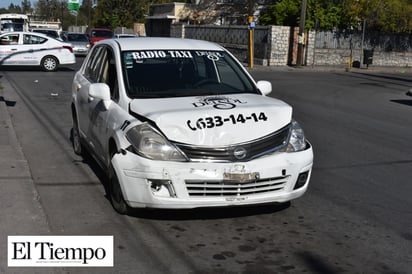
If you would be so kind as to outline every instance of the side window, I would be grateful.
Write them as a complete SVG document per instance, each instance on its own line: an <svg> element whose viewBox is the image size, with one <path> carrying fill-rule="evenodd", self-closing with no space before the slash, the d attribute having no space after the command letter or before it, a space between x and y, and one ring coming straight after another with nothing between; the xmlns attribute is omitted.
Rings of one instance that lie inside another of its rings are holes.
<svg viewBox="0 0 412 274"><path fill-rule="evenodd" d="M24 34L23 43L26 44L42 44L46 42L48 40L45 38L34 35L28 34Z"/></svg>
<svg viewBox="0 0 412 274"><path fill-rule="evenodd" d="M108 69L108 80L107 84L109 85L112 99L117 102L119 99L119 88L117 75L117 71L115 57L113 52L109 50L108 53L109 68Z"/></svg>
<svg viewBox="0 0 412 274"><path fill-rule="evenodd" d="M109 48L105 48L105 53L103 56L101 64L101 69L99 78L99 82L105 83L109 86L112 100L117 101L118 101L119 95L118 86L117 75L116 64L113 52Z"/></svg>
<svg viewBox="0 0 412 274"><path fill-rule="evenodd" d="M98 64L96 68L97 78L97 82L102 83L106 83L107 73L108 67L107 54L107 50L106 48L102 46L102 48L99 59L99 66Z"/></svg>
<svg viewBox="0 0 412 274"><path fill-rule="evenodd" d="M85 68L84 75L87 79L88 79L93 83L98 83L99 81L100 71L101 67L100 64L102 61L102 56L105 52L104 48L100 46L101 47L94 47L89 58Z"/></svg>
<svg viewBox="0 0 412 274"><path fill-rule="evenodd" d="M84 76L94 83L105 83L110 87L111 96L114 101L118 101L119 95L118 86L116 65L114 55L112 51L108 48L104 46L95 46L92 51L84 72Z"/></svg>
<svg viewBox="0 0 412 274"><path fill-rule="evenodd" d="M8 34L10 35L5 35L1 37L0 44L3 45L11 45L18 44L18 39L19 35L17 34Z"/></svg>

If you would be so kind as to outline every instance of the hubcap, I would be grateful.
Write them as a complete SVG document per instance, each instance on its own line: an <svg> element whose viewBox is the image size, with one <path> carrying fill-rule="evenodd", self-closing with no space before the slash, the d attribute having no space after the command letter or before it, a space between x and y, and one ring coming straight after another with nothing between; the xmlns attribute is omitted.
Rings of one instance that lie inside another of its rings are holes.
<svg viewBox="0 0 412 274"><path fill-rule="evenodd" d="M44 67L48 70L54 70L56 66L56 63L54 59L52 58L47 58L44 63Z"/></svg>

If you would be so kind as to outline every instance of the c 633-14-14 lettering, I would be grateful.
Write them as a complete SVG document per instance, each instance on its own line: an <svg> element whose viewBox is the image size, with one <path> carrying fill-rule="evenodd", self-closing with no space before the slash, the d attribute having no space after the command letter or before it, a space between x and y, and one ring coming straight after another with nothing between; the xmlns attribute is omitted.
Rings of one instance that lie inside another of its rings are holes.
<svg viewBox="0 0 412 274"><path fill-rule="evenodd" d="M242 114L236 115L232 114L226 117L218 116L199 118L196 120L187 120L187 126L193 131L223 126L226 123L237 124L241 123L245 123L249 121L256 122L267 121L268 119L264 112L260 112L259 114L255 113L251 113L250 115L246 116Z"/></svg>

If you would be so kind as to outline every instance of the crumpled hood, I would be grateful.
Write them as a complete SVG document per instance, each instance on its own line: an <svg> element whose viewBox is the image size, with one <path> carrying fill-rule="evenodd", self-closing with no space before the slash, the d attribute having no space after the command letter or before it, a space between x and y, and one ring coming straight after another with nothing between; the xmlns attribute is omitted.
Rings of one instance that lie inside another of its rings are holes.
<svg viewBox="0 0 412 274"><path fill-rule="evenodd" d="M235 94L233 95L194 97L183 97L156 99L136 99L131 102L130 107L132 112L153 121L169 140L187 144L203 146L226 146L250 141L277 131L291 122L292 112L292 107L283 102L269 97L253 94Z"/></svg>

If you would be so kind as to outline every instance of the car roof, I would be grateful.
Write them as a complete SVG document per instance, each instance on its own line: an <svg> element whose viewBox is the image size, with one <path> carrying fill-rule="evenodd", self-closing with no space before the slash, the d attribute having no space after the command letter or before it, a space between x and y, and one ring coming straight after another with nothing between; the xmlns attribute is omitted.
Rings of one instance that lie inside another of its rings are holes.
<svg viewBox="0 0 412 274"><path fill-rule="evenodd" d="M90 28L89 31L98 30L102 30L109 31L113 32L114 31L108 28L94 27L96 28Z"/></svg>
<svg viewBox="0 0 412 274"><path fill-rule="evenodd" d="M107 44L117 43L122 51L141 50L165 50L169 49L186 50L225 50L217 44L210 42L201 40L187 39L177 38L155 37L135 37L137 38L119 39L109 39L98 42L98 44L104 43Z"/></svg>
<svg viewBox="0 0 412 274"><path fill-rule="evenodd" d="M71 44L57 39L53 37L47 35L43 33L37 32L17 31L19 32L12 32L2 33L1 36L8 34L22 34L33 35L41 37L47 39L49 41L53 41L53 43L57 42L58 43L66 45L70 45Z"/></svg>
<svg viewBox="0 0 412 274"><path fill-rule="evenodd" d="M66 32L63 34L68 35L74 34L77 35L81 35L84 36L82 35L87 36L85 33L77 32Z"/></svg>
<svg viewBox="0 0 412 274"><path fill-rule="evenodd" d="M31 32L40 31L48 31L59 32L59 30L52 29L42 28L36 28L31 30L33 31Z"/></svg>
<svg viewBox="0 0 412 274"><path fill-rule="evenodd" d="M19 31L15 31L17 32L11 32L3 33L0 35L11 34L25 34L34 35L46 38L48 39L51 38L51 37L44 34L45 33L35 32Z"/></svg>

